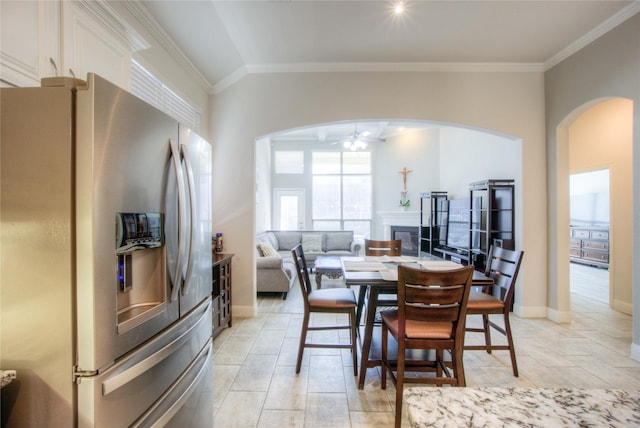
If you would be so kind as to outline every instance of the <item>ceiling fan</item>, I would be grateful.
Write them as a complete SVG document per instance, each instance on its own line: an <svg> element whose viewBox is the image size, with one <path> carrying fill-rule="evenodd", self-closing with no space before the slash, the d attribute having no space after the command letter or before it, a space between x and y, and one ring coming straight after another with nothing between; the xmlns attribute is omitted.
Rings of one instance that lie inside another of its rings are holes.
<svg viewBox="0 0 640 428"><path fill-rule="evenodd" d="M368 143L375 142L384 142L386 139L370 136L372 132L366 131L358 132L356 127L356 130L349 136L345 139L340 141L343 145L345 149L353 151L366 149Z"/></svg>

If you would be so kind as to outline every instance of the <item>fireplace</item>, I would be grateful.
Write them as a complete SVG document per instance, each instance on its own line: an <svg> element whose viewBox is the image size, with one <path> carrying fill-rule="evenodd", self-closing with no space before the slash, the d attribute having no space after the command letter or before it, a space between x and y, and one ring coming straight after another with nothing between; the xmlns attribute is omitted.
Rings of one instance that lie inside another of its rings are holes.
<svg viewBox="0 0 640 428"><path fill-rule="evenodd" d="M396 226L392 225L390 228L392 240L398 239L402 239L402 255L411 256L418 256L418 241L419 229L418 227L404 226Z"/></svg>

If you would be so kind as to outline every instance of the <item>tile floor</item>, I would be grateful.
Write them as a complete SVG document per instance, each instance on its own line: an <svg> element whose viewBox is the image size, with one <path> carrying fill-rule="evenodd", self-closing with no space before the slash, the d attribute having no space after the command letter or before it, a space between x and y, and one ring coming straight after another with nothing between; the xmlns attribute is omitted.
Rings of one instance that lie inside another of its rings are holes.
<svg viewBox="0 0 640 428"><path fill-rule="evenodd" d="M348 350L331 350L319 349L305 350L301 374L294 374L303 308L299 290L296 283L285 301L278 295L259 296L259 316L249 319L234 319L232 328L226 329L214 340L214 397L215 427L393 427L395 389L391 383L386 391L380 390L380 369L369 369L364 390L358 390ZM495 351L491 356L482 351L464 352L467 386L506 386L640 389L640 363L629 358L632 331L631 317L611 310L606 305L572 292L573 321L568 324L557 324L545 319L521 319L515 315L511 317L520 376L513 376L507 351ZM340 280L328 280L323 286L340 286ZM405 409L403 413L403 427L409 426ZM482 340L468 334L467 341Z"/></svg>

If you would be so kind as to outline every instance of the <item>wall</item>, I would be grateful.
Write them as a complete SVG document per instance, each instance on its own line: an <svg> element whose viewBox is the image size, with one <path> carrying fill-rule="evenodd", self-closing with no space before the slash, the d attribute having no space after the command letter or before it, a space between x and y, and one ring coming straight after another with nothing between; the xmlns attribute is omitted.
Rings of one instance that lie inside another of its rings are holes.
<svg viewBox="0 0 640 428"><path fill-rule="evenodd" d="M256 314L254 242L253 228L255 216L254 187L254 146L256 138L278 131L313 124L345 120L398 118L402 119L435 121L492 131L522 139L522 207L518 208L522 216L522 247L528 253L521 272L519 289L516 293L516 311L523 316L546 316L546 284L539 279L546 276L546 237L540 231L546 230L546 217L543 72L459 72L300 73L250 74L221 93L212 96L212 140L214 144L214 171L225 179L213 183L214 229L225 233L225 250L235 253L234 264L234 314L252 316Z"/></svg>
<svg viewBox="0 0 640 428"><path fill-rule="evenodd" d="M488 179L514 179L516 186L516 195L521 195L522 184L521 180L522 168L521 141L516 138L509 138L489 133L460 128L442 128L440 132L440 164L444 166L441 171L440 178L441 188L450 192L450 198L468 198L468 183ZM455 168L445 167L449 165L455 165Z"/></svg>
<svg viewBox="0 0 640 428"><path fill-rule="evenodd" d="M261 214L256 216L255 231L261 231L271 229L272 205L272 194L271 173L272 169L271 156L271 144L268 138L264 138L256 141L255 150L255 172L256 176L255 187L256 212Z"/></svg>
<svg viewBox="0 0 640 428"><path fill-rule="evenodd" d="M573 173L596 169L610 168L611 198L613 202L611 206L610 251L610 304L614 309L627 313L632 313L632 224L633 220L632 213L633 172L632 163L632 135L633 103L629 100L618 98L601 102L585 112L573 122L569 128L569 171Z"/></svg>
<svg viewBox="0 0 640 428"><path fill-rule="evenodd" d="M408 210L413 211L419 210L420 206L419 196L421 192L433 190L440 190L439 137L438 128L410 132L390 138L384 143L375 145L373 168L374 174L373 178L374 200L373 210L374 216L374 227L372 231L372 239L383 239L383 232L380 219L375 213L382 211L395 211L399 210L400 193L403 189L403 180L400 172L405 167L412 172L407 173L407 192L411 204Z"/></svg>
<svg viewBox="0 0 640 428"><path fill-rule="evenodd" d="M570 318L568 282L568 258L569 232L568 183L569 167L568 128L579 115L597 102L608 98L617 97L632 100L634 104L633 123L633 183L640 183L640 94L640 15L636 14L615 28L545 73L545 92L547 129L549 229L548 234L549 304L551 318L567 322ZM640 186L634 185L633 190L633 254L640 254ZM633 263L633 309L636 314L640 303L640 264ZM635 317L632 350L633 358L640 359L640 317Z"/></svg>

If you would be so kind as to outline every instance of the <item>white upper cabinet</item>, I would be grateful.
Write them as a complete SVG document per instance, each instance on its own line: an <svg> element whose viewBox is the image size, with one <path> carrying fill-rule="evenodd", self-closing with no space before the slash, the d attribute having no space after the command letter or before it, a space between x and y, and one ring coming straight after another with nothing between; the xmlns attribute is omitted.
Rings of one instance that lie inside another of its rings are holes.
<svg viewBox="0 0 640 428"><path fill-rule="evenodd" d="M84 80L87 73L94 72L122 87L129 88L131 56L135 51L147 48L148 44L104 2L86 1L33 1L0 1L0 12L2 28L1 63L0 77L4 86L39 86L41 77L60 76L74 76Z"/></svg>
<svg viewBox="0 0 640 428"><path fill-rule="evenodd" d="M3 86L40 86L40 77L56 75L56 65L59 61L60 54L59 37L60 32L59 3L48 1L0 1L0 79Z"/></svg>

